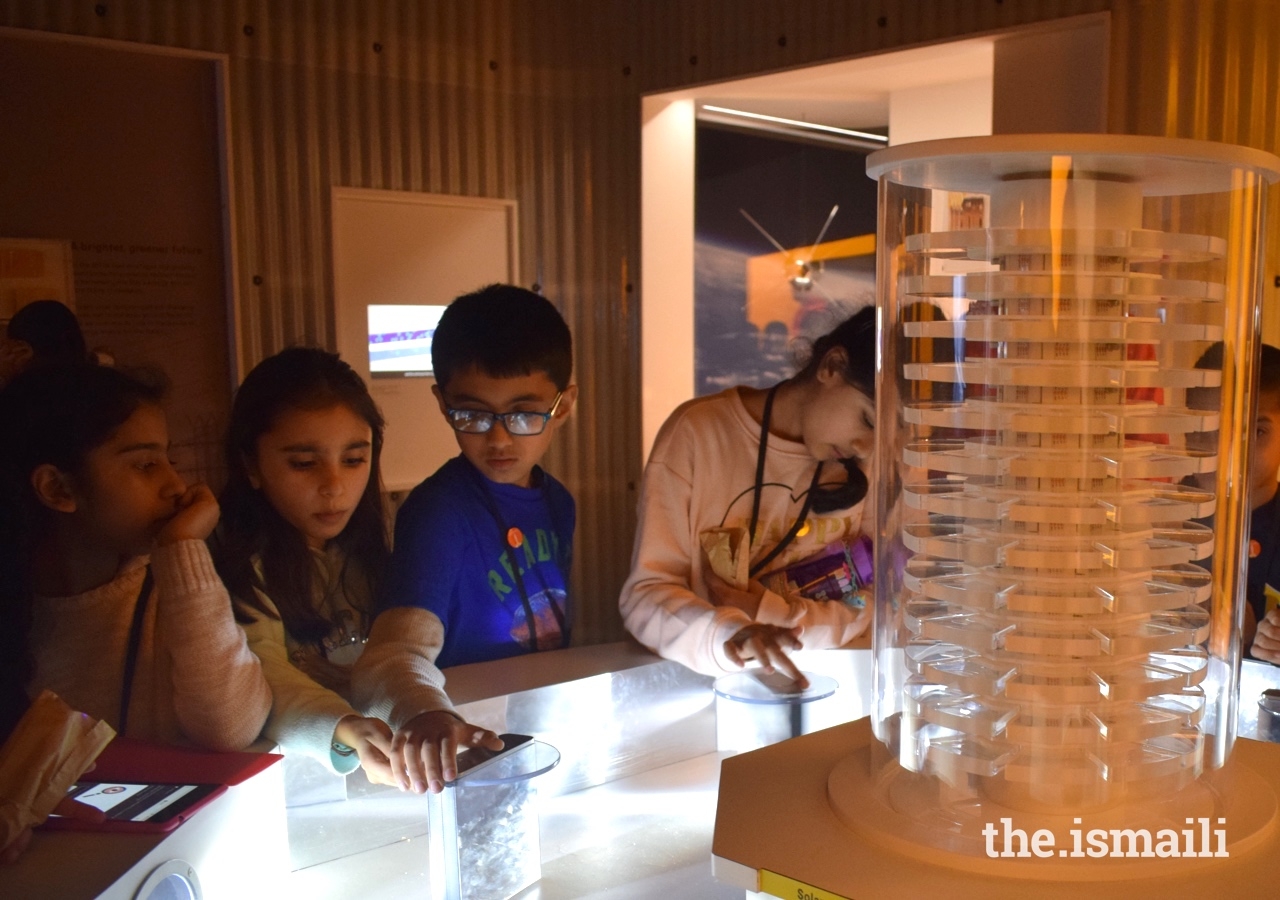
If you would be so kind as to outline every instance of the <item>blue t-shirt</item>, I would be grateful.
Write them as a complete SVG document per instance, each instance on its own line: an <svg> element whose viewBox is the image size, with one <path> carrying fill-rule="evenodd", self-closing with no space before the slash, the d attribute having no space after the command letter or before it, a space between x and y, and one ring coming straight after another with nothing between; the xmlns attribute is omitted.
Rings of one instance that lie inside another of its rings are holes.
<svg viewBox="0 0 1280 900"><path fill-rule="evenodd" d="M1280 491L1273 499L1251 511L1250 540L1250 556L1248 564L1246 596L1254 611L1257 621L1261 622L1266 613L1266 589L1280 590Z"/></svg>
<svg viewBox="0 0 1280 900"><path fill-rule="evenodd" d="M575 517L574 499L560 483L536 466L530 488L491 482L461 455L447 463L412 491L396 517L394 548L380 595L379 609L412 605L434 612L444 625L444 643L436 663L440 668L513 656L533 650L527 612L511 561L514 556L534 620L538 650L554 649L567 645L572 613L567 591ZM508 553L508 534L520 543Z"/></svg>

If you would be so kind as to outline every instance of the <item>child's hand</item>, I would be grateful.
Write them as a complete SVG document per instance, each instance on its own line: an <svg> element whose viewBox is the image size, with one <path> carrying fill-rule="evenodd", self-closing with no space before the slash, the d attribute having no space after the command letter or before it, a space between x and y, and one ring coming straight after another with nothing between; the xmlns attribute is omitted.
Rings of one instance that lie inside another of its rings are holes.
<svg viewBox="0 0 1280 900"><path fill-rule="evenodd" d="M339 721L334 731L334 740L355 750L368 779L373 784L393 785L397 783L389 760L392 743L392 732L388 725L380 719L349 715Z"/></svg>
<svg viewBox="0 0 1280 900"><path fill-rule="evenodd" d="M205 540L211 534L219 519L220 511L217 501L207 485L197 483L191 486L176 500L176 513L161 529L155 541L158 547L184 540Z"/></svg>
<svg viewBox="0 0 1280 900"><path fill-rule="evenodd" d="M731 661L740 666L753 659L759 661L765 672L780 671L803 688L808 688L809 682L792 660L787 655L786 650L794 651L801 648L800 627L789 629L758 623L753 623L740 630L724 644L725 653Z"/></svg>
<svg viewBox="0 0 1280 900"><path fill-rule="evenodd" d="M759 581L751 581L745 589L735 587L708 569L706 575L706 581L710 595L709 600L714 606L731 606L739 609L755 620L765 589Z"/></svg>
<svg viewBox="0 0 1280 900"><path fill-rule="evenodd" d="M501 739L493 732L468 723L456 715L442 710L425 712L410 720L393 737L390 759L395 781L401 789L422 793L429 789L433 794L442 791L445 782L454 780L457 775L456 753L459 747L480 746L499 751L503 746Z"/></svg>
<svg viewBox="0 0 1280 900"><path fill-rule="evenodd" d="M1257 632L1251 647L1251 653L1255 658L1275 664L1280 664L1280 608L1276 608L1267 613L1265 617L1257 626Z"/></svg>

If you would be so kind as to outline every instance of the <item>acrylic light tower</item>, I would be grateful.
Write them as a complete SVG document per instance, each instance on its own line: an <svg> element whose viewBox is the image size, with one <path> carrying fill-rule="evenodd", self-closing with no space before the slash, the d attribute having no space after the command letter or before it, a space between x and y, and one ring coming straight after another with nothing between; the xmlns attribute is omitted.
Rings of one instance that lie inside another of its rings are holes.
<svg viewBox="0 0 1280 900"><path fill-rule="evenodd" d="M1280 159L1259 151L1203 142L1097 135L1030 135L929 142L880 151L867 164L880 186L879 270L880 354L874 734L869 757L841 762L828 781L832 807L850 827L901 852L1020 877L1140 878L1150 859L1093 860L1079 836L1090 829L1147 829L1154 839L1195 828L1195 850L1247 846L1269 828L1276 811L1275 793L1247 770L1226 767L1234 740L1248 516L1248 425L1253 399L1261 246L1267 186L1280 174ZM983 832L992 822L1027 835L1047 831L1038 859L988 860ZM881 814L867 816L868 796Z"/></svg>

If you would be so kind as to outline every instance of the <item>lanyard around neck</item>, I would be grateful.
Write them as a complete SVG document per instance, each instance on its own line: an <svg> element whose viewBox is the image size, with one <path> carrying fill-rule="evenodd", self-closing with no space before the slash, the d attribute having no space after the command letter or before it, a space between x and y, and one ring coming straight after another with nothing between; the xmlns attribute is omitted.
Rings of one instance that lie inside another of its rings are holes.
<svg viewBox="0 0 1280 900"><path fill-rule="evenodd" d="M537 652L539 648L535 615L519 563L509 538L510 532L491 493L482 473L473 468L482 500L497 526L503 545L503 552L508 561L529 627L530 641L530 652ZM561 648L568 646L569 636L564 612L556 603L544 580L543 585L548 605L557 621L561 634ZM541 487L541 495L554 521L549 498L544 487Z"/></svg>
<svg viewBox="0 0 1280 900"><path fill-rule="evenodd" d="M125 660L117 734L124 736L126 732L134 678L140 647L141 635L147 607L153 584L153 574L148 563L136 605L130 631Z"/></svg>
<svg viewBox="0 0 1280 900"><path fill-rule="evenodd" d="M765 399L758 450L756 473L753 494L752 511L748 536L749 545L754 543L762 499L769 432L773 402L780 384L770 388ZM749 568L749 576L753 577L760 572L790 545L803 526L811 509L814 493L819 483L823 462L819 461L812 478L799 514L781 540L763 557Z"/></svg>

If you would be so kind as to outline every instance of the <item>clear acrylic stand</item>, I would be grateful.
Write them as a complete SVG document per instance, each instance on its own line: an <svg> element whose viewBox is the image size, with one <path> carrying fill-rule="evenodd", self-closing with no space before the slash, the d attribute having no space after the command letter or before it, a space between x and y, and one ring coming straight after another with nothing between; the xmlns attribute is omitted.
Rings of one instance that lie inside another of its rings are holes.
<svg viewBox="0 0 1280 900"><path fill-rule="evenodd" d="M791 690L781 676L760 676L757 669L722 676L715 681L717 740L717 749L723 752L745 752L805 734L805 705L833 696L838 687L836 680L828 676L804 673L810 685L802 690Z"/></svg>
<svg viewBox="0 0 1280 900"><path fill-rule="evenodd" d="M462 776L438 794L428 794L429 876L432 900L506 900L541 879L539 825L534 779L555 767L561 759L558 749L535 739L508 755Z"/></svg>

